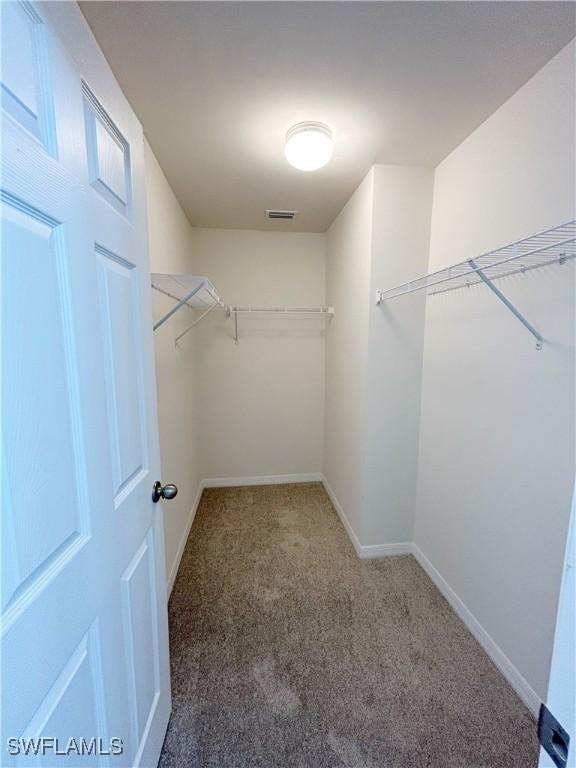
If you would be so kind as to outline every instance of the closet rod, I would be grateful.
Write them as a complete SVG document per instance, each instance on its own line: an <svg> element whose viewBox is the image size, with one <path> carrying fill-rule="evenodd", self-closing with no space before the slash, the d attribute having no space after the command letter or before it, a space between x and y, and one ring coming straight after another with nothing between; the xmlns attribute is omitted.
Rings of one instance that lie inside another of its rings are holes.
<svg viewBox="0 0 576 768"><path fill-rule="evenodd" d="M300 314L323 314L334 315L334 307L276 307L242 306L234 306L230 308L232 312L245 313L270 313L287 314L291 313Z"/></svg>
<svg viewBox="0 0 576 768"><path fill-rule="evenodd" d="M263 306L231 306L230 311L234 316L234 336L235 344L238 345L239 336L238 329L238 315L244 313L252 313L293 314L325 315L330 317L334 315L334 307L299 307Z"/></svg>

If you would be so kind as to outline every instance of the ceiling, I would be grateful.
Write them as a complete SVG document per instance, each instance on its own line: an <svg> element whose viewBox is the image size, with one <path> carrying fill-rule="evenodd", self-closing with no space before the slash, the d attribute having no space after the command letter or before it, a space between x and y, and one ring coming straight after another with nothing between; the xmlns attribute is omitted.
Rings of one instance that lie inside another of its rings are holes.
<svg viewBox="0 0 576 768"><path fill-rule="evenodd" d="M576 5L560 2L97 2L81 2L81 8L142 125L153 150L189 220L194 226L305 231L325 231L373 162L434 166L574 37ZM335 135L335 156L325 168L311 173L296 171L283 157L284 135L291 125L304 120L324 121ZM300 212L293 222L268 222L264 214L268 208L294 209Z"/></svg>

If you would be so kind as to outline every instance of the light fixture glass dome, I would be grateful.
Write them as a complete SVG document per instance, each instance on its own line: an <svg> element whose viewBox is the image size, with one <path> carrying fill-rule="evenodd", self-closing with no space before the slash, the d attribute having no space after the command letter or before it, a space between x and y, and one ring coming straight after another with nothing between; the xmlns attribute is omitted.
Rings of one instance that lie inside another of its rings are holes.
<svg viewBox="0 0 576 768"><path fill-rule="evenodd" d="M300 170L311 171L321 168L330 160L333 152L333 141L330 129L322 123L310 122L295 124L288 132L286 137L285 154L286 158L291 165Z"/></svg>

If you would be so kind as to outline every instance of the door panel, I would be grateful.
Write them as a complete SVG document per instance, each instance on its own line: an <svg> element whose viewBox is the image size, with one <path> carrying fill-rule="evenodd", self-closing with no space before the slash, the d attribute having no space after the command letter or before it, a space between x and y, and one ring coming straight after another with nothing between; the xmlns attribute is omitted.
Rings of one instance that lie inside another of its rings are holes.
<svg viewBox="0 0 576 768"><path fill-rule="evenodd" d="M128 143L111 118L86 83L83 83L85 121L86 125L86 137L90 183L107 201L123 214L128 214L129 208L131 182L130 177L130 156Z"/></svg>
<svg viewBox="0 0 576 768"><path fill-rule="evenodd" d="M560 590L546 706L556 720L568 734L569 740L566 764L568 768L576 768L576 569L576 483L572 498L571 514L568 528L563 572ZM557 764L542 746L540 753L539 768L554 768ZM557 751L556 756L562 754L561 742L552 745Z"/></svg>
<svg viewBox="0 0 576 768"><path fill-rule="evenodd" d="M77 6L72 3L43 4L1 3L4 68L2 72L2 249L1 253L2 373L2 596L0 626L2 669L2 720L1 765L81 766L86 765L155 766L158 758L170 711L162 510L150 500L159 467L148 268L142 132L95 43ZM49 747L43 756L8 754L7 739L58 738L60 749L72 739L109 749L112 736L123 741L122 755L68 753L57 757Z"/></svg>
<svg viewBox="0 0 576 768"><path fill-rule="evenodd" d="M8 2L2 10L3 26L12 33L3 35L2 56L2 107L28 131L38 138L50 152L55 151L52 98L47 62L46 40L42 20L29 3Z"/></svg>
<svg viewBox="0 0 576 768"><path fill-rule="evenodd" d="M99 651L98 623L96 621L74 650L59 676L38 708L33 719L25 728L25 732L37 739L44 733L58 739L62 745L67 744L71 732L78 733L88 730L94 733L106 733L104 690L102 684L103 675ZM102 759L95 754L88 754L81 762L86 765L103 765ZM41 765L43 761L33 756L28 764Z"/></svg>
<svg viewBox="0 0 576 768"><path fill-rule="evenodd" d="M129 489L135 482L141 482L147 451L144 436L145 425L142 397L143 392L139 326L139 287L135 265L128 262L99 245L96 245L99 267L101 312L105 349L107 390L109 401L109 416L114 478L114 503L117 508Z"/></svg>
<svg viewBox="0 0 576 768"><path fill-rule="evenodd" d="M3 196L2 223L5 239L10 245L3 257L2 303L3 311L2 346L11 353L5 357L3 368L4 410L3 417L5 480L11 503L2 516L3 563L12 563L12 574L3 584L2 608L8 610L16 598L31 590L46 571L58 558L61 569L67 559L61 555L78 549L79 539L88 536L89 530L84 467L75 457L80 456L82 444L74 346L71 336L72 321L69 310L68 259L63 229L57 222L13 197ZM56 494L50 493L54 478L67 477L68 491L76 503L62 506ZM37 384L48 369L52 373L39 394ZM21 312L28 303L36 308L34 313ZM26 269L22 268L21 256L26 253ZM40 329L37 317L43 318Z"/></svg>
<svg viewBox="0 0 576 768"><path fill-rule="evenodd" d="M156 648L158 643L158 638L151 597L154 590L154 569L152 537L149 533L122 578L123 616L126 641L126 655L128 662L131 686L131 707L132 725L135 743L140 743L157 705L160 684L157 668L153 675L147 674L149 659L157 656Z"/></svg>

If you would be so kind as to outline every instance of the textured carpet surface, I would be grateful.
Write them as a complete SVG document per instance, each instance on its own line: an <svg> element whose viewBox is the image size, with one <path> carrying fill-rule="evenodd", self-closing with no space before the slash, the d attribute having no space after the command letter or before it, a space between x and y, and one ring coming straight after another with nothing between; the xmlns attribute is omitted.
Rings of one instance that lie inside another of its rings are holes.
<svg viewBox="0 0 576 768"><path fill-rule="evenodd" d="M185 766L294 768L535 768L538 754L535 721L411 555L360 562L320 483L305 484L205 490L190 534L169 605L173 701L173 711L161 759L160 768L181 768Z"/></svg>

